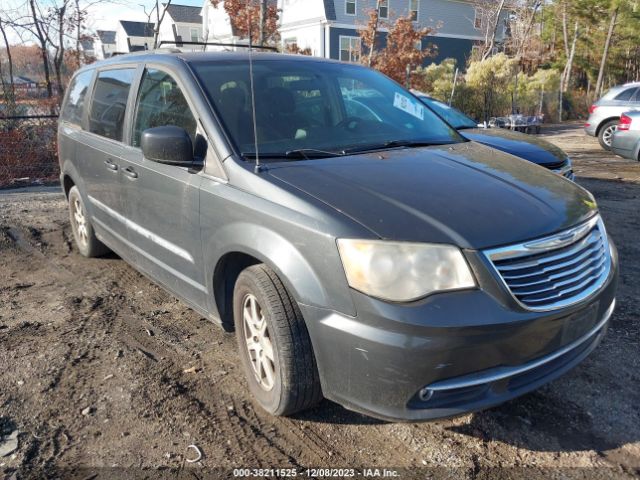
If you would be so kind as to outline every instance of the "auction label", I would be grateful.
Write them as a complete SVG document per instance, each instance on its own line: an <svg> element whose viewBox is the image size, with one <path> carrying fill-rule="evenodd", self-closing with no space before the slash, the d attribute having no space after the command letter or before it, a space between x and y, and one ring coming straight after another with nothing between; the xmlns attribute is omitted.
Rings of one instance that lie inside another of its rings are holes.
<svg viewBox="0 0 640 480"><path fill-rule="evenodd" d="M379 468L365 468L361 469L345 468L306 468L302 469L290 468L269 468L261 469L240 468L232 470L234 478L292 478L296 477L307 478L400 478L399 471L393 469Z"/></svg>

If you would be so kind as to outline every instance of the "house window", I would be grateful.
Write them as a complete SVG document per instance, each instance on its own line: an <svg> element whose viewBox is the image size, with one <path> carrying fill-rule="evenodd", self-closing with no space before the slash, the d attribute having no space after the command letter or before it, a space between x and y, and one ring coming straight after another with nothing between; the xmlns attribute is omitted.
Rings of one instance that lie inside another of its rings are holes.
<svg viewBox="0 0 640 480"><path fill-rule="evenodd" d="M413 22L414 21L418 21L419 1L420 0L410 0L410 16Z"/></svg>
<svg viewBox="0 0 640 480"><path fill-rule="evenodd" d="M476 8L475 11L474 24L474 28L478 30L481 30L483 25L482 16L482 15L478 8Z"/></svg>
<svg viewBox="0 0 640 480"><path fill-rule="evenodd" d="M191 30L190 28L190 33L191 41L194 42L199 42L200 40L199 30L196 28L192 28Z"/></svg>
<svg viewBox="0 0 640 480"><path fill-rule="evenodd" d="M389 13L389 0L379 0L378 7L379 17L384 19L388 19Z"/></svg>
<svg viewBox="0 0 640 480"><path fill-rule="evenodd" d="M345 11L347 15L355 15L356 13L356 0L346 0L345 5Z"/></svg>
<svg viewBox="0 0 640 480"><path fill-rule="evenodd" d="M361 52L361 41L360 37L340 36L340 61L355 62L359 61L360 56Z"/></svg>

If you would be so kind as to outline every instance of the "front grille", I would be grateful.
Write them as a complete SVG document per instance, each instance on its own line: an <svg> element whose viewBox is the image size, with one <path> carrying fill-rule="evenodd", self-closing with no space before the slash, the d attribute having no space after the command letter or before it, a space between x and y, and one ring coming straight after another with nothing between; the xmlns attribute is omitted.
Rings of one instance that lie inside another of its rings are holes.
<svg viewBox="0 0 640 480"><path fill-rule="evenodd" d="M491 250L485 252L505 286L519 303L530 310L541 310L546 311L564 307L581 301L593 295L606 282L611 266L610 250L603 223L597 216L585 224L549 237L513 246Z"/></svg>

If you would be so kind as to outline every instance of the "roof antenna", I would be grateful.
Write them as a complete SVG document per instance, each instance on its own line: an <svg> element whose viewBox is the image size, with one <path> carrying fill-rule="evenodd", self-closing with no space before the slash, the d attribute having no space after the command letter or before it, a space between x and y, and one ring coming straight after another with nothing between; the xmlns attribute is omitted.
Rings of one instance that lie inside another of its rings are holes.
<svg viewBox="0 0 640 480"><path fill-rule="evenodd" d="M249 63L250 83L251 99L252 113L255 154L255 165L254 169L255 173L259 173L261 170L261 166L259 158L259 151L257 127L257 123L255 101L255 90L253 70L252 50L253 52L252 43L252 9L250 9L248 18L249 46L248 50L249 52Z"/></svg>

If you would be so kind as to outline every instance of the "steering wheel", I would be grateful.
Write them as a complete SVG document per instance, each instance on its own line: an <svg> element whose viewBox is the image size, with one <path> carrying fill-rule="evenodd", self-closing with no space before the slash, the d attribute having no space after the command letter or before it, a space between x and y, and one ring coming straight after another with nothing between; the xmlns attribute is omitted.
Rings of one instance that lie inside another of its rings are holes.
<svg viewBox="0 0 640 480"><path fill-rule="evenodd" d="M362 123L362 119L358 117L352 116L348 116L337 124L337 128L338 127L344 128L349 131L355 131Z"/></svg>

